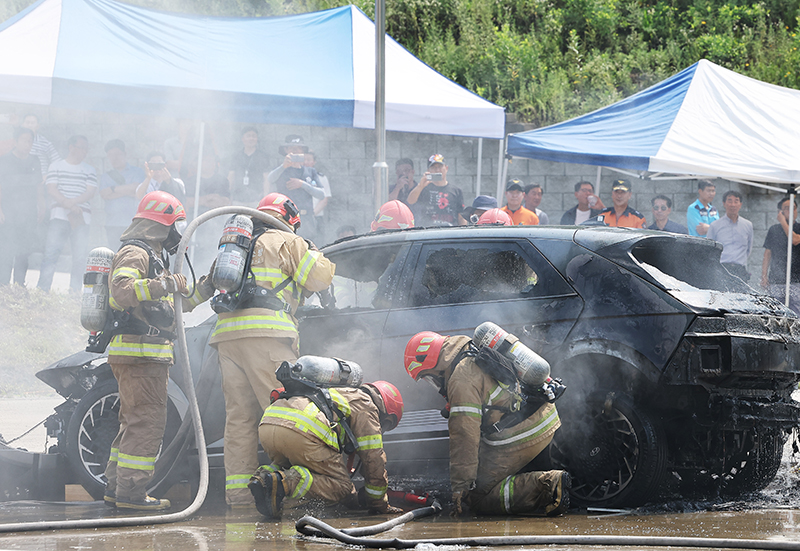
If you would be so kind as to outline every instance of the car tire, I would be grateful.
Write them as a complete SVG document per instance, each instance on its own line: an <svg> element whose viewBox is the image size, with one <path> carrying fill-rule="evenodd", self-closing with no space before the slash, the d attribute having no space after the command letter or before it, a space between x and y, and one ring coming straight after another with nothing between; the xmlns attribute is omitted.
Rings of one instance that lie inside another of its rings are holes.
<svg viewBox="0 0 800 551"><path fill-rule="evenodd" d="M782 462L784 443L784 436L780 429L764 427L757 427L752 434L753 446L743 459L723 477L727 482L723 489L724 494L732 496L761 491L769 485L776 476Z"/></svg>
<svg viewBox="0 0 800 551"><path fill-rule="evenodd" d="M640 505L657 497L667 472L667 440L663 429L655 418L644 408L638 405L629 396L611 393L594 395L585 402L585 408L561 408L562 424L550 447L550 458L554 468L566 470L572 475L571 497L575 506L624 507Z"/></svg>
<svg viewBox="0 0 800 551"><path fill-rule="evenodd" d="M96 500L103 499L106 481L104 473L110 452L111 445L119 430L119 394L116 379L110 379L98 383L81 398L71 416L67 428L67 442L66 451L68 464L84 489ZM163 442L168 443L175 435L180 424L179 414L170 400L168 400L167 419Z"/></svg>

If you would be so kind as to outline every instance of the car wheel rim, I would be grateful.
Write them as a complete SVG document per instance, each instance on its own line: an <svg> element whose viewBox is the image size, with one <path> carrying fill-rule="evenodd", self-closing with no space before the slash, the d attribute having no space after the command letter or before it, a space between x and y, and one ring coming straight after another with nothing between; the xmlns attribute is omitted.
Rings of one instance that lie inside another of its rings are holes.
<svg viewBox="0 0 800 551"><path fill-rule="evenodd" d="M115 392L101 397L88 409L81 420L78 448L81 463L86 471L101 484L106 485L105 471L111 445L119 430L118 414L119 410L119 394Z"/></svg>

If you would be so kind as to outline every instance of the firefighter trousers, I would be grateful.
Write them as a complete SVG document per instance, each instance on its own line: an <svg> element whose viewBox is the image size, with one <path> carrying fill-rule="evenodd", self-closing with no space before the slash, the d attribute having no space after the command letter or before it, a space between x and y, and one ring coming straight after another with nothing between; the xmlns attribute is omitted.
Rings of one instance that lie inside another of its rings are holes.
<svg viewBox="0 0 800 551"><path fill-rule="evenodd" d="M503 446L492 447L481 440L479 456L479 463L475 489L469 493L469 504L473 512L486 515L501 514L539 513L544 512L545 507L553 503L553 493L561 477L561 471L535 471L516 474L545 449L552 439L551 436L533 446L512 452L506 451Z"/></svg>
<svg viewBox="0 0 800 551"><path fill-rule="evenodd" d="M217 343L225 401L226 419L224 438L224 462L226 474L226 502L231 505L253 504L254 500L247 486L250 478L259 466L258 455L258 426L264 411L269 404L270 392L279 387L275 372L283 361L293 361L297 359L291 339L260 337L250 337Z"/></svg>
<svg viewBox="0 0 800 551"><path fill-rule="evenodd" d="M135 363L119 363L115 361L110 365L118 383L120 400L119 411L119 431L111 446L111 451L105 473L107 480L106 493L125 500L140 501L145 499L147 486L153 476L155 463L162 441L166 422L167 404L167 383L170 364L163 362Z"/></svg>
<svg viewBox="0 0 800 551"><path fill-rule="evenodd" d="M259 427L259 435L262 446L269 456L272 462L268 469L283 474L284 489L288 499L297 500L304 498L317 498L332 502L341 502L353 507L357 501L355 490L345 466L342 454L328 446L317 438L303 434L284 426L264 424Z"/></svg>

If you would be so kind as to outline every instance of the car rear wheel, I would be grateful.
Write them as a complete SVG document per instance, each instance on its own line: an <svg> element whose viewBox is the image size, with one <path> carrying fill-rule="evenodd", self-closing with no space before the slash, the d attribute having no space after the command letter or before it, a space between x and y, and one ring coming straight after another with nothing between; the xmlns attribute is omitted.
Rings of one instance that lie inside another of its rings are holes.
<svg viewBox="0 0 800 551"><path fill-rule="evenodd" d="M741 457L736 458L734 465L723 478L727 483L722 491L726 494L735 496L742 494L760 491L767 487L775 477L782 461L784 442L783 432L779 429L764 427L758 427L751 432L753 443L752 448Z"/></svg>
<svg viewBox="0 0 800 551"><path fill-rule="evenodd" d="M116 379L101 382L89 390L79 401L69 421L67 429L67 460L78 480L87 492L95 499L99 500L103 498L106 483L105 470L108 460L112 443L119 430L119 394ZM166 429L164 435L164 442L168 443L175 435L180 424L179 414L170 400L168 400Z"/></svg>
<svg viewBox="0 0 800 551"><path fill-rule="evenodd" d="M567 470L573 478L571 494L574 504L582 506L614 507L639 505L656 497L666 474L667 458L667 446L664 431L650 413L635 404L630 397L611 392L606 395L594 395L580 408L560 408L562 424L549 449L551 461L555 468Z"/></svg>

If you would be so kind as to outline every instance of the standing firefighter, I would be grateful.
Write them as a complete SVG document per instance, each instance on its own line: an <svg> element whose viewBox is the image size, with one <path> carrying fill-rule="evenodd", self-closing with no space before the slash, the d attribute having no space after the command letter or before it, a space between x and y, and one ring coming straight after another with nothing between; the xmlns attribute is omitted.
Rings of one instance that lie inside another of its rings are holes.
<svg viewBox="0 0 800 551"><path fill-rule="evenodd" d="M369 510L381 513L393 513L402 511L389 505L387 497L388 481L385 465L387 460L382 443L382 433L396 427L402 417L403 405L402 397L395 386L385 381L378 381L355 388L328 389L325 398L319 390L316 396L293 395L285 391L264 413L259 430L259 436L263 447L272 460L272 465L260 467L249 483L259 512L269 518L279 518L283 497L292 499L313 498L342 503L355 508L357 499L354 487L342 458L342 453L357 453L361 460Z"/></svg>
<svg viewBox="0 0 800 551"><path fill-rule="evenodd" d="M546 447L561 424L555 406L545 402L529 416L514 414L520 411L518 396L510 385L499 382L475 361L479 358L464 354L474 349L471 339L465 336L446 337L433 332L422 332L411 338L405 350L405 367L413 379L431 382L449 402L450 480L455 513L461 514L465 504L476 514L516 514L543 512L552 517L568 510L570 479L565 471L537 471L516 474Z"/></svg>
<svg viewBox="0 0 800 551"><path fill-rule="evenodd" d="M249 479L258 467L258 425L264 410L269 404L270 393L279 386L275 372L282 362L296 360L298 356L298 331L294 314L303 297L325 289L331 284L335 266L309 242L294 233L274 229L258 219L254 219L251 246L244 280L239 292L219 295L211 303L220 316L209 342L218 349L226 407L224 458L226 477L226 502L232 506L252 506L253 498L248 488ZM287 223L295 232L301 224L297 207L284 195L272 192L262 199L257 209Z"/></svg>
<svg viewBox="0 0 800 551"><path fill-rule="evenodd" d="M169 274L166 252L174 255L182 237L175 223L185 220L184 208L175 197L165 192L157 191L144 196L130 225L121 236L122 245L112 262L109 301L114 318L121 323L108 348L108 360L119 386L120 404L119 415L120 429L113 442L105 474L108 480L105 495L106 503L121 508L145 510L160 510L170 507L169 500L149 497L145 490L152 477L166 422L168 371L173 362L174 312L172 293L187 293L186 278L181 274ZM191 307L202 301L197 299L203 292L206 299L213 291L207 276L201 279L192 298L182 303Z"/></svg>

